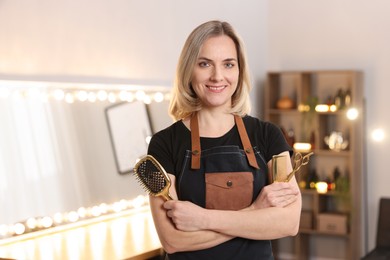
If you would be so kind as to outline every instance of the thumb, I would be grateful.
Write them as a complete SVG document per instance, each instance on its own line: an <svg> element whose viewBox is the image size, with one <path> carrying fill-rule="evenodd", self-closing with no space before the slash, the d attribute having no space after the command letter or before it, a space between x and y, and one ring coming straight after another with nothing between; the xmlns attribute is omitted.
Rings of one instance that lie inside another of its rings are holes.
<svg viewBox="0 0 390 260"><path fill-rule="evenodd" d="M163 206L165 210L166 209L168 210L172 209L175 203L175 201L173 200L169 200L165 202L164 202Z"/></svg>

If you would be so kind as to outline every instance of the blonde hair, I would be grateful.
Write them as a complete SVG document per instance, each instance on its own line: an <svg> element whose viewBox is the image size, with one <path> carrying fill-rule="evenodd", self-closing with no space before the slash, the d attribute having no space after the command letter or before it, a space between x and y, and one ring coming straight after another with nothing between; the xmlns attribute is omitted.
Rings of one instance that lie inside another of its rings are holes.
<svg viewBox="0 0 390 260"><path fill-rule="evenodd" d="M203 44L208 38L223 35L230 37L235 44L238 58L239 76L237 88L232 97L232 106L230 112L231 113L243 116L249 113L251 107L249 95L251 87L244 46L241 40L229 23L220 21L210 21L200 25L191 32L184 45L177 65L176 74L169 110L170 115L176 120L182 119L194 112L203 109L200 100L192 89L191 83L194 67L197 61L200 50Z"/></svg>

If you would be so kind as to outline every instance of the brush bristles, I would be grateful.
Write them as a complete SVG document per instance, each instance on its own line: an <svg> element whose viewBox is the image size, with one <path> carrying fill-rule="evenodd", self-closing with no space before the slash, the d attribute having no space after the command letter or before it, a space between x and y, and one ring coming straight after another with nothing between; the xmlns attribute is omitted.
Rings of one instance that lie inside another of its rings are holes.
<svg viewBox="0 0 390 260"><path fill-rule="evenodd" d="M139 165L137 169L135 169L136 177L138 181L145 190L150 194L155 195L162 191L166 186L167 184L163 174L156 166L152 161L146 160Z"/></svg>

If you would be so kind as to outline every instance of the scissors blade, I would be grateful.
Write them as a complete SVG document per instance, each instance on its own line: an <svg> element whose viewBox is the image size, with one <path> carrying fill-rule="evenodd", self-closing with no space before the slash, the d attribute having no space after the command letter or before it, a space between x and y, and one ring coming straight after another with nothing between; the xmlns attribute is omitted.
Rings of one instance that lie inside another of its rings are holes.
<svg viewBox="0 0 390 260"><path fill-rule="evenodd" d="M286 182L290 181L293 176L299 171L302 165L307 165L310 159L310 156L314 154L314 152L310 152L310 153L302 157L302 156L298 151L297 153L300 158L295 161L297 163L295 163L293 171L287 176Z"/></svg>

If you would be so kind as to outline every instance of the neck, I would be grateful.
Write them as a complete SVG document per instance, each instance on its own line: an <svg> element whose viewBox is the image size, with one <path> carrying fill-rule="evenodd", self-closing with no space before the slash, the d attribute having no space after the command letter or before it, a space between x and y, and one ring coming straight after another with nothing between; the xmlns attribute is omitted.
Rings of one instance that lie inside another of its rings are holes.
<svg viewBox="0 0 390 260"><path fill-rule="evenodd" d="M225 134L233 127L235 123L233 115L228 113L215 113L208 111L203 110L198 112L198 118L199 130L200 136L205 137L219 137Z"/></svg>

